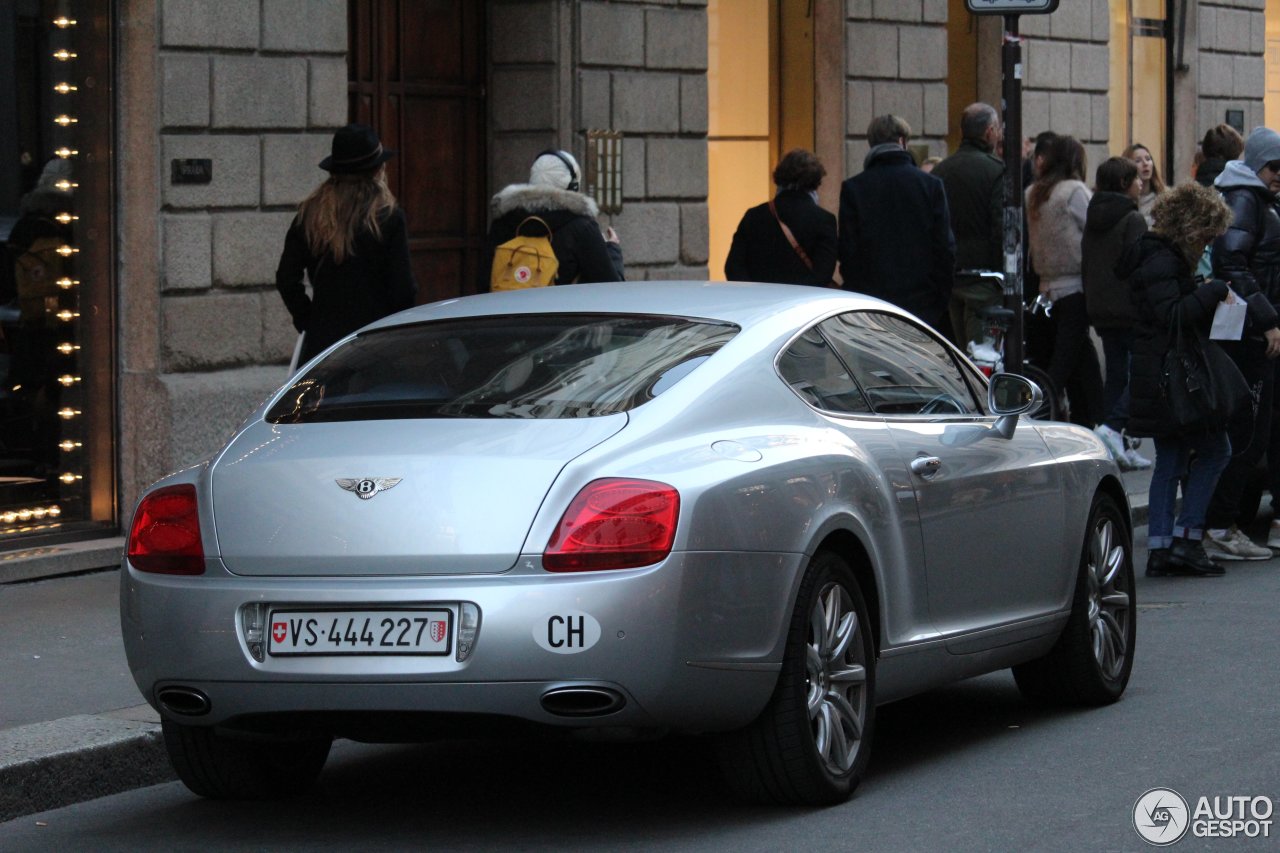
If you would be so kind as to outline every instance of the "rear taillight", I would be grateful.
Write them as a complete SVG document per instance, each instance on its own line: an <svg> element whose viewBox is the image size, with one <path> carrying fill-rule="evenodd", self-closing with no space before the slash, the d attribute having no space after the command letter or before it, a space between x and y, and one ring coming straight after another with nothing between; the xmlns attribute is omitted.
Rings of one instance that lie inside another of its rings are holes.
<svg viewBox="0 0 1280 853"><path fill-rule="evenodd" d="M632 568L654 564L666 558L673 544L679 510L679 493L664 483L643 480L610 478L595 481L584 487L569 505L548 542L542 561L546 570L556 572L593 571Z"/></svg>
<svg viewBox="0 0 1280 853"><path fill-rule="evenodd" d="M163 487L147 495L137 509L130 531L127 554L129 563L141 571L158 573L196 575L204 572L204 559L195 488L188 484Z"/></svg>

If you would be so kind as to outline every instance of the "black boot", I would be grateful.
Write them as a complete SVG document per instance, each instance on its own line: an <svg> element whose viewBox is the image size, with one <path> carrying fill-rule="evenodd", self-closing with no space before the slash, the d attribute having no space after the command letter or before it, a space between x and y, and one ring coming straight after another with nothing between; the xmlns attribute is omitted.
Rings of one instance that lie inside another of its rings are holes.
<svg viewBox="0 0 1280 853"><path fill-rule="evenodd" d="M1191 576L1213 576L1225 574L1225 569L1210 559L1204 549L1201 541L1175 538L1169 552L1167 573L1172 575Z"/></svg>
<svg viewBox="0 0 1280 853"><path fill-rule="evenodd" d="M1171 574L1169 563L1169 548L1162 548L1160 549L1150 549L1148 553L1148 559L1145 573L1147 577L1165 577Z"/></svg>

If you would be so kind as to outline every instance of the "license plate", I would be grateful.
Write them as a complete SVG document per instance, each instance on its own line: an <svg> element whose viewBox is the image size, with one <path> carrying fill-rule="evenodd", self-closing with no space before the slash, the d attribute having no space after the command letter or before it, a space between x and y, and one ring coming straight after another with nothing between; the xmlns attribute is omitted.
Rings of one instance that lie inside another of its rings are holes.
<svg viewBox="0 0 1280 853"><path fill-rule="evenodd" d="M451 612L447 610L399 609L395 610L271 611L268 652L275 656L316 655L446 655L451 649Z"/></svg>

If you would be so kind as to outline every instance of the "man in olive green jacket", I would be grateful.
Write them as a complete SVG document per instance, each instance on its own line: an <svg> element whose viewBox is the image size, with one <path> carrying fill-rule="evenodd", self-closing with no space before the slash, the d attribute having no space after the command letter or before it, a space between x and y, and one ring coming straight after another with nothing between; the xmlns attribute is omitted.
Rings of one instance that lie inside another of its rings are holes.
<svg viewBox="0 0 1280 853"><path fill-rule="evenodd" d="M1001 138L1002 130L998 113L991 105L979 102L965 107L961 120L962 141L957 151L935 166L932 173L943 181L956 242L956 270L976 270L1003 271L1003 185L1004 163L994 153ZM956 342L963 348L971 341L979 342L985 337L981 313L986 307L1002 302L1002 292L994 282L971 276L956 276L950 302L950 318Z"/></svg>

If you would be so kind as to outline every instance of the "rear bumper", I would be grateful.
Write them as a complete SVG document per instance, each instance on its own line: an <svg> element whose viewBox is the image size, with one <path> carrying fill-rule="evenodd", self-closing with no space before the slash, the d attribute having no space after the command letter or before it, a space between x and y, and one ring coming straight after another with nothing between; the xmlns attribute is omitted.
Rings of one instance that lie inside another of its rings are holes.
<svg viewBox="0 0 1280 853"><path fill-rule="evenodd" d="M278 713L423 713L495 715L560 726L660 727L684 731L724 730L744 725L759 713L775 685L802 555L747 553L683 553L646 569L565 575L532 572L493 576L394 578L245 578L230 574L214 559L200 577L171 577L138 572L126 563L122 572L121 615L126 654L135 680L146 699L168 716L193 724L234 724L235 718ZM245 605L291 608L435 606L456 611L462 601L477 605L481 623L472 653L460 662L455 651L445 656L338 656L253 658L239 618ZM621 708L602 715L567 717L544 709L542 696L553 689L586 685L613 691L624 699ZM161 707L156 691L168 687L192 688L208 698L208 711L179 718ZM566 617L584 613L600 627L594 643L565 635Z"/></svg>

